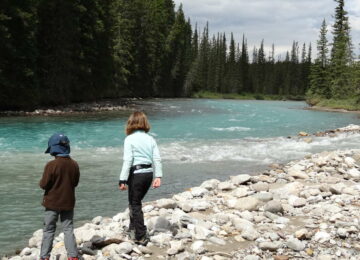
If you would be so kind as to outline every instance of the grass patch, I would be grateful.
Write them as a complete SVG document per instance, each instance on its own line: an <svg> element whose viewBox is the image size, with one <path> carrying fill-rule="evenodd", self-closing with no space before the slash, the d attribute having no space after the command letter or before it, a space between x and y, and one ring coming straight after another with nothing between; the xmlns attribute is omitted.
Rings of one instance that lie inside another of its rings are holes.
<svg viewBox="0 0 360 260"><path fill-rule="evenodd" d="M316 97L315 98L311 98L307 99L307 103L313 106L315 105L315 106L327 108L336 109L343 109L351 111L359 111L360 109L360 103L359 103L357 98L339 99L323 99Z"/></svg>
<svg viewBox="0 0 360 260"><path fill-rule="evenodd" d="M301 101L305 100L304 96L298 95L300 96L295 96L273 95L266 95L262 94L246 93L241 94L231 93L221 93L206 91L201 91L193 94L191 97L196 98L217 99L226 99L247 100L297 100Z"/></svg>

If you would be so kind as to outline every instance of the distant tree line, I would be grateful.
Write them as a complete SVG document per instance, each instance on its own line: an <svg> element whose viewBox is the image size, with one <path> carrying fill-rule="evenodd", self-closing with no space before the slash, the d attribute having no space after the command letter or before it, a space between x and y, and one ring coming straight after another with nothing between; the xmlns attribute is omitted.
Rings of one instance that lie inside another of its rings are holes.
<svg viewBox="0 0 360 260"><path fill-rule="evenodd" d="M337 4L334 17L335 19L332 29L333 41L329 44L327 37L327 25L324 18L320 31L320 34L317 43L317 56L311 68L310 79L310 86L307 95L309 103L316 105L321 99L334 99L338 100L355 98L357 103L360 104L360 61L355 59L353 50L354 48L351 38L349 22L347 14L344 8L345 0L334 0Z"/></svg>
<svg viewBox="0 0 360 260"><path fill-rule="evenodd" d="M303 97L307 92L309 97L317 95L328 97L329 93L342 97L360 81L359 76L349 79L348 74L359 75L359 65L350 58L351 49L349 29L345 10L340 10L334 26L334 42L330 60L325 47L322 60L320 53L313 66L311 60L311 44L301 44L294 41L291 50L281 57L275 55L275 45L268 54L264 49L264 41L260 42L260 47L249 51L245 35L240 43L236 43L232 33L229 42L223 32L210 37L208 24L200 33L196 25L193 31L190 21L186 19L181 6L175 11L174 0L31 0L21 1L1 0L0 5L0 109L30 109L39 106L63 105L74 102L100 100L106 98L131 97L184 97L200 91L209 91L223 93L238 93L275 94L287 97Z"/></svg>
<svg viewBox="0 0 360 260"><path fill-rule="evenodd" d="M241 44L236 43L232 34L228 45L225 34L220 33L209 38L209 32L208 25L206 25L198 45L198 32L196 27L193 36L193 45L194 53L196 54L186 78L184 93L188 94L203 90L222 93L235 93L240 94L249 93L278 95L282 95L286 97L304 97L306 91L309 85L309 76L311 64L311 44L307 47L305 43L301 46L297 42L293 41L291 52L287 52L284 58L279 57L275 59L275 47L273 43L272 49L268 55L264 51L264 41L261 41L259 49L255 47L250 54L245 36L244 35Z"/></svg>

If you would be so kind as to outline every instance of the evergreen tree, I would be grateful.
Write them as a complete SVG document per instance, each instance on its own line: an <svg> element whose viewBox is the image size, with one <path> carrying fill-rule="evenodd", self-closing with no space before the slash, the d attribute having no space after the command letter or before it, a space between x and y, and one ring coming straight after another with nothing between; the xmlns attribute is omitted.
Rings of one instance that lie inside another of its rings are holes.
<svg viewBox="0 0 360 260"><path fill-rule="evenodd" d="M350 34L350 28L347 13L344 8L344 0L334 0L338 4L335 10L335 21L333 27L333 41L331 53L331 58L330 62L331 68L331 95L336 98L344 98L348 97L352 94L351 87L352 76L350 66L352 62L352 54Z"/></svg>
<svg viewBox="0 0 360 260"><path fill-rule="evenodd" d="M324 98L331 98L330 83L329 67L328 48L328 41L326 36L327 34L326 22L324 18L320 31L319 39L317 42L317 49L318 53L314 63L311 67L310 80L310 86L308 94L310 97L314 96L318 96Z"/></svg>
<svg viewBox="0 0 360 260"><path fill-rule="evenodd" d="M36 65L37 51L35 38L35 34L37 22L37 15L36 11L37 5L37 0L21 1L16 1L2 0L0 3L0 101L0 109L23 109L35 107L39 104L39 99L38 80L36 76L37 64Z"/></svg>

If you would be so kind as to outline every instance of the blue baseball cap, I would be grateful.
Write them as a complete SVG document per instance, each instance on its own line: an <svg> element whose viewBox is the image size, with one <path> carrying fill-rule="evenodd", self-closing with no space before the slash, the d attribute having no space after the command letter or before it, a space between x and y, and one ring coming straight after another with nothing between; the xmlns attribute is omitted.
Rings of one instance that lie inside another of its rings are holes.
<svg viewBox="0 0 360 260"><path fill-rule="evenodd" d="M45 152L45 153L49 153L52 154L52 150L54 150L53 148L59 147L70 148L70 141L68 137L62 133L54 133L49 139L48 143L48 147ZM61 150L63 150L62 148Z"/></svg>

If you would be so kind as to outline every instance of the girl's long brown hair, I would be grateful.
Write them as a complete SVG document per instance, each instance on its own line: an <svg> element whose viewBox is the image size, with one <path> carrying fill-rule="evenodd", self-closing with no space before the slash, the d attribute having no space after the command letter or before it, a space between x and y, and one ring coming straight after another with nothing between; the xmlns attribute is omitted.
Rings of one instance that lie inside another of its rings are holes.
<svg viewBox="0 0 360 260"><path fill-rule="evenodd" d="M142 130L146 132L146 133L149 132L150 128L150 125L146 116L143 112L139 111L136 111L131 114L127 122L126 129L125 131L127 136L128 135L132 134L134 131L138 130Z"/></svg>

